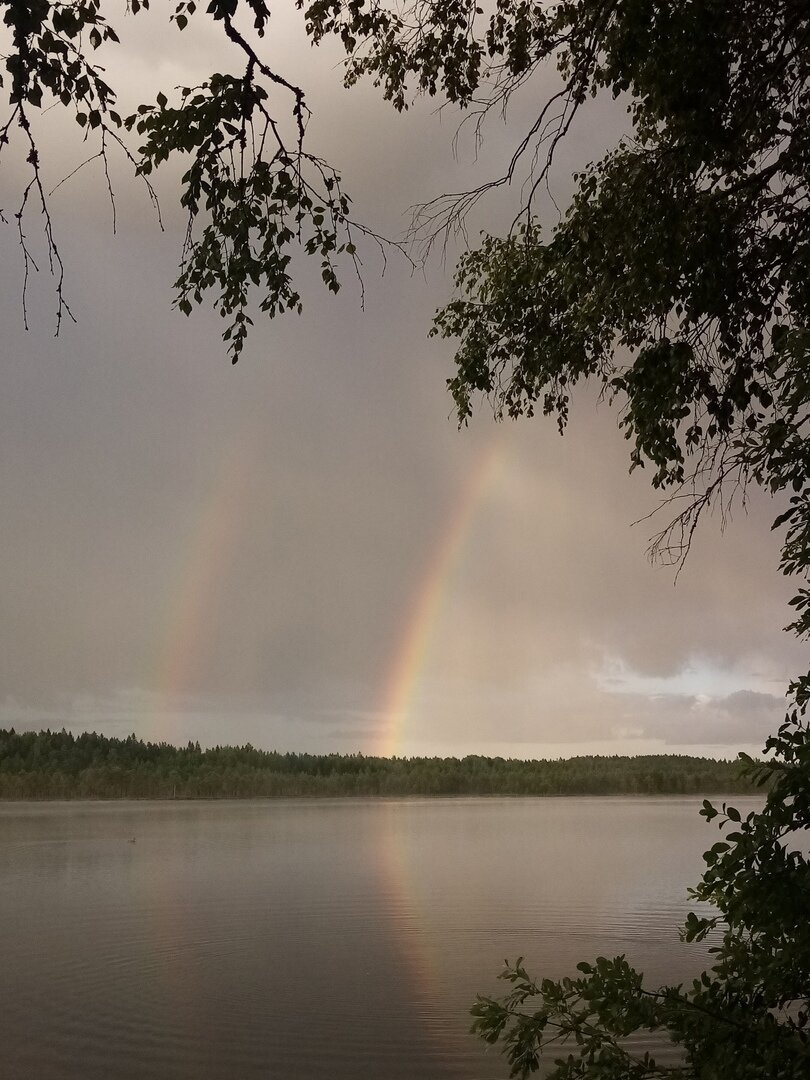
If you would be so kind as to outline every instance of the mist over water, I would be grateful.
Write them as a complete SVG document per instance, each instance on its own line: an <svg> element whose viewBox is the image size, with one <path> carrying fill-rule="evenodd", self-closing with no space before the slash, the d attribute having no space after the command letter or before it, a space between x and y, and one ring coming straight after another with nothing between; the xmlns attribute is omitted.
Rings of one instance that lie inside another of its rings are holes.
<svg viewBox="0 0 810 1080"><path fill-rule="evenodd" d="M654 983L683 981L707 966L708 945L683 945L676 931L691 906L685 891L701 875L701 854L718 836L698 815L701 799L689 797L527 799L287 800L237 802L0 804L0 1039L3 1080L146 1080L348 1079L377 1076L383 1080L495 1080L508 1074L501 1056L468 1034L470 1005L476 992L503 991L495 977L506 959L523 955L532 973L560 977L582 959L625 953ZM762 800L736 796L734 806L751 809Z"/></svg>

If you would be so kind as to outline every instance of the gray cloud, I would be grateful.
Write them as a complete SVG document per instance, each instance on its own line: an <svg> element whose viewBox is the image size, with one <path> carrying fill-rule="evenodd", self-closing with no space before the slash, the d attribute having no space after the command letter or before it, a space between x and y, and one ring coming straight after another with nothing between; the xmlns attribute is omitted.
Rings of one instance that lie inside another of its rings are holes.
<svg viewBox="0 0 810 1080"><path fill-rule="evenodd" d="M746 690L740 690L726 696L717 698L682 695L660 695L626 702L628 714L638 717L635 728L640 738L657 739L669 746L679 746L684 744L738 747L761 746L767 736L778 724L785 712L785 699L775 695Z"/></svg>
<svg viewBox="0 0 810 1080"><path fill-rule="evenodd" d="M225 358L218 318L204 311L187 320L169 308L183 221L170 204L171 177L162 180L168 233L158 232L146 201L119 171L119 234L112 238L100 178L89 173L54 196L58 233L78 322L53 340L53 285L40 273L29 298L31 332L21 325L21 263L8 257L0 268L0 313L4 328L4 390L0 403L3 514L0 518L0 686L7 699L2 722L61 724L172 737L324 749L373 749L395 725L410 752L545 752L564 746L735 745L762 740L781 686L804 663L804 651L782 633L790 588L776 576L777 548L768 526L778 508L758 495L720 537L718 522L707 521L679 583L644 558L650 525L628 527L655 505L643 474L627 475L627 449L609 409L587 393L577 402L564 440L542 419L496 429L483 408L469 429L456 432L444 383L451 371L451 344L426 339L432 309L450 293L448 275L436 262L423 280L394 258L385 276L369 250L364 313L355 284L335 299L318 289L317 272L306 268L305 315L258 326L245 356L234 370ZM342 162L360 214L387 233L400 231L408 204L481 175L449 152L452 127L418 108L414 117L395 117L368 87L345 97L334 91L330 54L305 51L291 38L284 56L310 80L315 116L310 135ZM191 81L226 58L216 31L201 31L187 53L136 19L139 50L128 54L124 74L132 93L156 77L170 84ZM715 697L609 692L593 677L615 655L638 677L671 679L699 657L706 667L740 680ZM461 515L468 523L434 588L401 698L403 717L384 715L448 530ZM565 168L596 153L613 117L593 117L561 163L558 196L566 195ZM500 467L473 507L460 506L461 494L493 439L501 441ZM54 182L80 151L61 128L55 110L46 120ZM509 195L475 223L498 229L507 219ZM494 126L486 151L507 152L510 130Z"/></svg>

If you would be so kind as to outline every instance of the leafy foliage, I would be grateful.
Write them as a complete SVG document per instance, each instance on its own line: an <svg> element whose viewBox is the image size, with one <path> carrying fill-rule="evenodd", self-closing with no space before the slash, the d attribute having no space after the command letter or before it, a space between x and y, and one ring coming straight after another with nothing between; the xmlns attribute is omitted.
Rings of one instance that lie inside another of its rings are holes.
<svg viewBox="0 0 810 1080"><path fill-rule="evenodd" d="M150 175L169 158L189 156L192 163L183 176L180 202L189 216L174 304L186 315L208 295L228 325L223 335L233 362L239 360L251 322L249 303L271 316L301 309L301 297L291 278L290 265L296 248L319 259L322 281L331 292L339 291L337 263L342 258L359 271L355 233L374 237L373 232L350 219L350 203L337 170L306 148L306 125L309 114L303 90L268 65L234 22L238 9L249 10L255 38L262 39L270 19L270 7L262 0L211 0L206 13L220 25L244 65L238 74L214 73L199 86L172 91L173 103L160 91L154 104L141 104L133 115L122 117L116 110L116 93L102 75L104 68L90 60L96 50L121 41L98 0L27 4L14 0L1 0L0 7L12 41L5 63L10 116L0 131L0 152L17 133L23 136L31 175L15 214L24 262L23 311L27 326L26 295L29 272L38 268L24 225L33 198L44 218L46 248L51 270L57 277L57 334L64 314L72 316L64 291L64 269L53 226L34 123L34 116L54 103L69 109L95 150L62 183L91 162L102 162L115 220L116 202L109 171L109 151L119 149L145 184L161 218ZM169 17L179 32L197 12L195 0L180 0ZM132 15L149 8L148 0L131 0L128 9ZM145 140L136 151L125 140L131 131ZM276 111L282 93L288 99L288 111ZM269 109L272 89L276 112Z"/></svg>
<svg viewBox="0 0 810 1080"><path fill-rule="evenodd" d="M224 334L235 362L239 359L251 320L246 311L252 286L263 289L260 310L273 316L288 310L301 311L301 300L290 277L291 245L300 244L308 255L320 255L322 278L333 293L339 289L333 258L343 250L354 257L347 195L342 194L339 175L323 161L303 151L302 104L296 103L296 118L301 124L296 152L289 155L267 108L267 89L254 81L255 62L252 55L244 78L216 74L198 88L183 88L178 108L168 108L167 98L160 94L156 106L144 106L124 123L146 137L138 170L145 175L175 152L193 155L193 162L182 178L185 186L181 201L189 217L180 275L176 283L178 308L187 316L208 290L217 290L220 315L232 320ZM200 235L195 235L194 224L202 211L207 219ZM339 245L340 231L348 238ZM320 192L326 205L318 205Z"/></svg>
<svg viewBox="0 0 810 1080"><path fill-rule="evenodd" d="M710 905L716 915L689 914L681 936L687 941L702 940L714 928L723 930L711 970L688 986L667 986L651 991L623 956L579 964L579 978L533 980L520 959L501 974L513 987L502 1000L480 996L473 1009L473 1030L490 1042L502 1041L514 1076L524 1077L537 1070L546 1055L554 1059L548 1076L558 1080L589 1077L632 1078L797 1078L806 1076L810 1067L810 980L810 926L807 919L810 873L805 845L810 823L810 738L805 720L792 713L765 747L774 758L764 761L745 760L746 773L754 782L770 784L764 811L742 814L724 802L720 811L707 799L701 812L709 821L717 817L725 836L705 853L706 870L692 897ZM664 1065L649 1055L636 1056L627 1036L639 1031L655 1032L681 1046L684 1058L676 1065ZM557 1056L560 1045L571 1051L565 1056Z"/></svg>
<svg viewBox="0 0 810 1080"><path fill-rule="evenodd" d="M806 579L810 562L810 385L807 372L810 353L810 8L796 0L655 0L562 0L553 4L499 2L489 16L473 3L436 0L394 15L356 44L352 5L325 2L316 8L315 32L340 32L350 51L346 81L370 74L398 108L406 108L408 91L442 93L481 117L508 101L543 64L556 66L562 87L541 108L501 178L422 208L427 240L458 226L488 189L514 181L521 161L533 160L526 197L506 237L484 236L479 247L461 256L456 275L457 298L437 314L433 332L458 341L451 391L462 424L483 396L499 417L551 413L563 431L574 386L595 378L621 410L621 424L631 445L631 468L651 466L651 483L682 508L655 541L654 553L676 563L685 557L702 510L719 500L723 513L751 482L790 499L773 527L786 526L780 565L784 573ZM692 985L649 990L623 957L580 965L580 978L534 981L519 961L503 973L513 988L503 1000L478 999L473 1029L489 1041L503 1043L514 1076L526 1076L552 1055L552 1077L800 1078L810 1074L810 867L806 845L810 821L810 736L804 714L810 695L810 675L792 685L794 707L766 747L766 763L746 761L749 776L770 785L765 809L744 819L734 807L705 805L705 816L732 827L706 854L706 871L694 897L713 905L717 915L689 918L683 936L691 941L716 928L723 932L712 969ZM535 197L549 174L556 148L589 98L605 92L628 103L629 131L616 147L575 177L575 195L558 226L548 229L534 214ZM639 1029L664 1033L683 1050L677 1068L634 1056L626 1040ZM810 589L799 583L790 630L803 637L810 633Z"/></svg>
<svg viewBox="0 0 810 1080"><path fill-rule="evenodd" d="M477 396L489 398L498 417L550 413L565 427L572 388L595 377L622 410L621 423L631 444L631 467L651 465L653 487L672 490L682 509L655 542L658 555L676 562L685 557L701 512L717 498L724 507L751 482L790 497L774 526L787 525L780 568L806 579L810 558L810 446L808 442L810 326L808 185L810 161L810 13L801 4L698 1L686 4L584 0L556 4L537 16L547 32L532 42L524 31L528 59L501 68L501 96L508 95L531 66L554 61L564 83L559 113L548 128L545 109L516 157L548 140L548 152L509 236L490 237L461 258L456 276L457 298L436 316L435 332L459 341L451 388L461 422L467 422ZM683 933L688 941L723 928L713 968L692 986L649 990L623 957L580 965L581 978L534 981L519 961L503 973L513 989L503 1000L478 999L473 1030L504 1047L514 1076L526 1076L551 1055L553 1077L805 1077L810 1071L810 933L810 870L806 847L810 818L810 737L804 717L810 683L805 676L793 686L795 707L766 747L768 763L746 762L750 774L771 784L764 811L745 817L724 805L721 825L736 825L705 854L707 868L694 896L713 905L716 916L689 919ZM604 90L628 98L632 133L575 178L576 192L561 223L549 232L532 214L532 202L555 151L586 99ZM665 1033L684 1053L677 1068L634 1056L626 1038L638 1029ZM481 188L439 205L437 221L451 228L481 196ZM810 591L799 585L791 630L804 637L810 629ZM719 816L707 801L706 817Z"/></svg>
<svg viewBox="0 0 810 1080"><path fill-rule="evenodd" d="M565 425L571 388L583 378L596 377L620 404L633 467L651 464L653 487L696 485L700 492L662 546L678 558L700 512L712 497L753 479L775 491L787 488L796 494L794 520L806 514L807 445L804 433L807 393L803 372L808 348L810 235L807 213L810 136L810 20L804 7L790 2L746 3L635 4L584 0L556 5L547 16L552 32L531 56L534 66L552 57L568 82L563 115L553 130L552 148L586 98L604 90L628 98L632 132L604 157L575 177L576 191L564 219L550 232L533 217L531 194L517 226L507 237L485 237L480 247L461 258L455 279L459 296L437 315L435 333L460 340L451 387L461 421L469 418L476 395L489 396L498 416L532 415L537 406Z"/></svg>

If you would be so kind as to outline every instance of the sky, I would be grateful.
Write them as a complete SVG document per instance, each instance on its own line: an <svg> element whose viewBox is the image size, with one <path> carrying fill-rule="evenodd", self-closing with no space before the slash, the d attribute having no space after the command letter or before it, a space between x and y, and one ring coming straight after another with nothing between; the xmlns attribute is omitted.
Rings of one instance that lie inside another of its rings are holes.
<svg viewBox="0 0 810 1080"><path fill-rule="evenodd" d="M55 289L43 262L29 289L27 331L21 305L23 269L13 214L25 176L23 156L12 146L0 166L0 205L6 209L0 300L4 378L0 406L0 726L54 727L177 742L244 743L287 751L551 757L584 753L755 753L783 713L786 682L806 666L805 650L784 633L791 587L777 574L778 542L769 527L779 507L756 491L723 530L717 517L704 521L682 574L649 563L646 552L654 521L632 525L658 505L642 471L628 475L628 450L611 408L587 388L576 400L565 437L543 418L496 425L484 402L468 427L458 431L445 382L453 374L452 343L427 337L433 310L451 295L452 250L415 275L405 260L363 248L365 305L350 274L337 298L318 287L317 269L303 268L304 314L257 323L241 360L231 367L215 314L202 309L188 319L170 307L184 224L177 202L177 169L157 178L166 231L161 231L142 191L118 164L116 234L100 173L89 166L53 194L51 207L76 323L54 336ZM398 116L371 86L342 91L335 50L307 48L293 10L275 14L266 46L275 65L305 86L313 112L309 143L340 168L360 219L389 236L401 235L414 202L493 176L510 152L543 86L490 127L478 161L469 138L451 150L457 119L425 102ZM126 106L242 64L219 30L201 19L180 37L154 15L124 22L124 44L108 62ZM584 118L557 161L554 195L564 205L572 169L592 159L621 128L615 107L597 105ZM39 123L44 172L53 186L86 156L69 119L56 108ZM481 208L470 232L508 226L519 192L509 191ZM41 252L41 221L32 213L24 227Z"/></svg>

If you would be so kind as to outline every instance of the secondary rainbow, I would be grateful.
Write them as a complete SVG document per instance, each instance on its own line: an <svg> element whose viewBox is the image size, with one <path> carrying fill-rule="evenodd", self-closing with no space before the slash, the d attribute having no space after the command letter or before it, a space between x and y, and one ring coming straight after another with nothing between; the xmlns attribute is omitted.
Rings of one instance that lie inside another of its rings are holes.
<svg viewBox="0 0 810 1080"><path fill-rule="evenodd" d="M228 566L244 524L249 482L255 463L250 439L244 436L235 440L226 450L215 473L192 534L192 541L183 551L182 567L178 569L176 588L169 597L156 670L154 685L167 711L174 712L180 704L182 697L196 690L217 620L217 611ZM161 731L159 737L170 740L173 733Z"/></svg>

